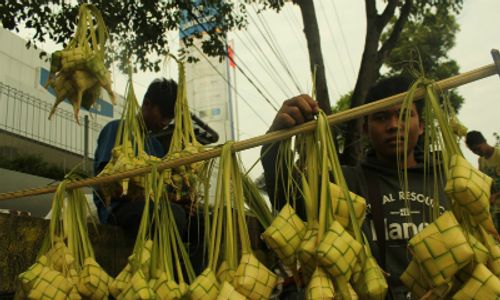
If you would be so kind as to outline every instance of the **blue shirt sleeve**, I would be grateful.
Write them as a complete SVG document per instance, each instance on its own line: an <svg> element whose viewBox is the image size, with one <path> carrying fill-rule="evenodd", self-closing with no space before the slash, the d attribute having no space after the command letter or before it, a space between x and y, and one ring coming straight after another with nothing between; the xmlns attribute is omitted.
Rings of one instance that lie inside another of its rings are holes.
<svg viewBox="0 0 500 300"><path fill-rule="evenodd" d="M104 126L100 133L97 141L97 145L94 156L94 161L93 166L94 176L100 173L107 163L111 158L111 154L115 143L117 131L119 126L119 120L113 120Z"/></svg>

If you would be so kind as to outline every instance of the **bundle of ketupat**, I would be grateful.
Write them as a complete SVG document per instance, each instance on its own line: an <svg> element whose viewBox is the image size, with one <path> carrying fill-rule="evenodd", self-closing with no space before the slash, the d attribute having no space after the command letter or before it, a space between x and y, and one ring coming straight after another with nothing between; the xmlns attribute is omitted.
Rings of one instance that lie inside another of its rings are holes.
<svg viewBox="0 0 500 300"><path fill-rule="evenodd" d="M194 132L192 120L188 104L184 63L176 59L178 63L179 73L177 94L175 107L174 130L168 152L164 158L166 160L177 159L195 154L202 151L202 146L197 140ZM193 211L196 205L198 182L204 165L204 161L198 162L187 164L171 169L165 169L164 174L165 182L170 188L172 195L170 198L172 201L183 202Z"/></svg>
<svg viewBox="0 0 500 300"><path fill-rule="evenodd" d="M97 176L99 177L111 175L128 171L138 168L148 166L156 162L160 162L159 158L149 155L145 152L144 145L144 140L145 126L137 99L134 91L131 72L130 71L126 91L126 100L124 109L116 135L115 145L112 151L111 159ZM106 204L109 205L111 198L123 195L130 195L129 199L133 200L142 199L143 190L144 186L143 177L138 176L136 177L122 179L120 183L109 184L105 186L101 186L100 191L104 198Z"/></svg>
<svg viewBox="0 0 500 300"><path fill-rule="evenodd" d="M497 299L498 293L490 288L491 282L483 264L494 261L494 251L496 243L491 236L498 236L491 220L488 201L491 181L487 176L476 170L464 159L457 142L458 138L454 132L453 126L458 122L454 114L442 109L437 97L435 84L421 76L415 81L402 105L402 111L412 104L415 90L422 85L425 89L425 120L426 128L424 137L426 153L424 157L433 159L434 166L443 166L444 177L434 174L436 178L446 178L445 192L451 205L451 211L447 211L439 217L437 201L432 212L434 221L409 241L409 246L413 255L413 260L401 276L401 280L412 292L415 296L430 299L452 298L457 299L476 299L480 295L486 299ZM432 149L441 149L438 153L429 151ZM449 105L445 100L444 106Z"/></svg>
<svg viewBox="0 0 500 300"><path fill-rule="evenodd" d="M48 233L45 239L36 262L26 271L19 275L19 286L16 295L16 299L108 299L108 284L112 280L95 260L93 250L88 235L86 219L89 210L86 198L82 191L78 189L65 191L66 184L74 179L70 174L58 187L52 203L52 214Z"/></svg>
<svg viewBox="0 0 500 300"><path fill-rule="evenodd" d="M152 172L144 177L145 187L144 191L146 200L133 252L129 257L128 264L110 285L111 295L117 299L180 299L188 295L188 285L184 280L184 274L188 275L190 281L194 280L194 272L178 231L174 216L165 192L162 178L157 171L154 165Z"/></svg>
<svg viewBox="0 0 500 300"><path fill-rule="evenodd" d="M105 89L111 98L113 104L116 104L115 96L112 90L110 73L104 65L105 49L105 44L108 37L107 29L101 14L95 6L90 4L82 4L79 9L77 28L74 36L68 44L65 49L54 52L51 57L51 65L49 78L46 85L54 88L56 95L56 100L50 113L49 120L55 112L58 105L67 98L72 103L74 112L75 119L79 124L79 111L81 106L88 109L96 102L100 94L101 86Z"/></svg>
<svg viewBox="0 0 500 300"><path fill-rule="evenodd" d="M355 299L358 295L364 299L384 299L387 292L388 286L383 273L373 257L367 241L362 234L360 222L364 219L365 200L359 196L349 192L339 161L335 145L331 139L332 134L326 115L321 111L318 117L318 135L322 145L322 162L320 202L320 212L326 211L320 218L316 255L318 262L332 277L336 292L339 298ZM344 228L337 217L342 216L339 209L341 203L346 205L348 219L343 218L348 227ZM332 189L331 183L327 182L329 172L332 173L338 189ZM357 275L351 278L356 269ZM322 225L326 222L329 226ZM342 192L331 194L333 192Z"/></svg>
<svg viewBox="0 0 500 300"><path fill-rule="evenodd" d="M197 289L207 286L211 289L205 289L204 299L227 299L236 293L237 297L243 297L249 299L268 299L271 295L277 282L277 276L256 258L252 251L245 214L242 174L236 154L232 154L232 143L228 142L223 146L219 164L218 177L211 224L206 220L206 227L212 228L206 234L209 240L208 261L207 269L195 281L201 283L196 286L191 285L191 295ZM215 297L206 291L216 291ZM215 279L213 277L213 270L217 270ZM211 279L206 278L208 273ZM204 204L208 207L208 203ZM222 253L222 257L218 256Z"/></svg>
<svg viewBox="0 0 500 300"><path fill-rule="evenodd" d="M277 166L276 175L276 180L282 180L288 183L285 193L286 203L284 206L274 218L271 223L264 227L265 229L261 236L269 248L275 252L282 263L297 277L297 252L301 243L306 227L304 223L296 213L292 205L294 183L291 170L293 166L295 158L294 159L293 151L289 151L291 144L291 139L280 142L277 160L281 162Z"/></svg>

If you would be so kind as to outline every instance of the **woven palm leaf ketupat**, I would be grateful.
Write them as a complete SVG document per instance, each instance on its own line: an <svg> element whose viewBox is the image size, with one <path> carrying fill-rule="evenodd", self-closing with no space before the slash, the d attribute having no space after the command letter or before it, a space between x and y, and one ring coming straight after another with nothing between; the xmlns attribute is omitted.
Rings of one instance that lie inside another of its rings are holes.
<svg viewBox="0 0 500 300"><path fill-rule="evenodd" d="M359 278L353 280L355 288L357 293L361 299L368 299L381 300L385 299L388 289L388 285L382 272L374 257L370 255L368 258L366 258L364 263L361 267Z"/></svg>
<svg viewBox="0 0 500 300"><path fill-rule="evenodd" d="M340 187L334 183L330 183L329 185L332 204L332 210L336 220L345 228L350 228L351 225L350 222L349 208L347 202L348 200L344 197L344 193ZM360 196L353 193L349 191L350 198L352 202L354 209L355 215L359 224L362 224L364 220L366 207L366 200Z"/></svg>
<svg viewBox="0 0 500 300"><path fill-rule="evenodd" d="M454 300L479 299L500 299L500 282L499 278L492 273L484 264L478 264L474 270L470 278L463 286L452 298Z"/></svg>
<svg viewBox="0 0 500 300"><path fill-rule="evenodd" d="M320 299L334 299L335 295L335 291L333 283L328 275L321 267L317 267L313 273L309 282L306 288L306 293L305 298L309 300Z"/></svg>
<svg viewBox="0 0 500 300"><path fill-rule="evenodd" d="M62 300L68 298L74 286L70 280L63 276L63 274L57 271L45 267L40 277L38 277L28 295L28 299L51 299Z"/></svg>
<svg viewBox="0 0 500 300"><path fill-rule="evenodd" d="M166 300L172 300L181 299L183 294L180 289L178 283L173 280L169 279L165 272L161 272L161 273L152 287L151 287L155 292L157 299Z"/></svg>
<svg viewBox="0 0 500 300"><path fill-rule="evenodd" d="M67 98L72 104L76 121L79 123L79 111L85 94L85 103L84 107L88 108L94 104L99 96L101 86L105 89L111 98L114 105L116 101L114 93L111 87L111 78L109 72L104 64L105 46L108 35L107 29L103 19L99 11L94 5L88 4L82 4L79 9L78 20L76 31L73 37L69 42L65 49L54 52L51 56L51 63L49 79L46 85L53 87L56 93L56 100L52 108L49 118L54 114L58 105Z"/></svg>
<svg viewBox="0 0 500 300"><path fill-rule="evenodd" d="M196 299L216 299L219 293L219 285L216 274L214 272L211 268L206 268L201 274L197 276L190 286L190 294L191 298Z"/></svg>
<svg viewBox="0 0 500 300"><path fill-rule="evenodd" d="M137 99L134 91L131 71L129 71L129 76L126 91L126 100L124 109L117 132L114 146L110 160L103 169L97 176L99 177L118 173L134 169L140 167L144 167L160 161L160 159L147 154L144 149L144 144L145 126ZM100 191L104 198L106 204L109 205L111 198L121 194L124 195L131 194L131 200L143 198L144 181L143 176L137 176L132 178L127 178L116 184L110 184L101 187Z"/></svg>
<svg viewBox="0 0 500 300"><path fill-rule="evenodd" d="M496 232L489 210L490 205L489 202L492 179L488 176L475 168L461 156L457 155L453 155L450 160L450 175L445 187L445 191L449 197L457 201L457 203L466 209L477 223L483 225L488 232Z"/></svg>
<svg viewBox="0 0 500 300"><path fill-rule="evenodd" d="M308 223L308 227L304 235L301 243L298 250L298 256L300 263L303 278L305 282L309 282L310 278L315 270L317 266L317 261L315 258L317 243L318 229L318 225L317 221L310 225Z"/></svg>
<svg viewBox="0 0 500 300"><path fill-rule="evenodd" d="M150 299L155 299L155 293L149 285L147 280L145 276L141 270L137 270L134 274L121 293L118 295L117 300L139 299L143 300Z"/></svg>
<svg viewBox="0 0 500 300"><path fill-rule="evenodd" d="M87 299L106 299L109 293L108 285L111 280L111 278L97 263L92 257L87 257L84 262L83 268L79 276L80 279L77 287L79 293Z"/></svg>
<svg viewBox="0 0 500 300"><path fill-rule="evenodd" d="M219 300L243 300L247 299L247 298L238 292L229 282L225 281L222 285L221 289L216 299Z"/></svg>
<svg viewBox="0 0 500 300"><path fill-rule="evenodd" d="M35 282L42 274L46 269L47 264L48 266L48 261L47 256L43 255L38 258L36 262L28 268L25 272L21 273L18 277L19 281L19 285L17 289L17 294L20 298L27 297Z"/></svg>
<svg viewBox="0 0 500 300"><path fill-rule="evenodd" d="M286 204L279 213L268 228L263 232L262 237L270 249L272 249L278 256L283 263L290 268L295 268L297 261L297 257L296 253L302 241L302 238L305 231L305 224L298 216L292 206Z"/></svg>
<svg viewBox="0 0 500 300"><path fill-rule="evenodd" d="M429 285L427 284L425 276L421 269L418 262L414 259L412 259L407 267L400 277L401 282L407 287L414 297L420 298L424 296L429 288Z"/></svg>
<svg viewBox="0 0 500 300"><path fill-rule="evenodd" d="M115 298L117 298L122 292L125 288L132 277L132 267L128 263L121 272L113 279L109 282L109 290L111 295Z"/></svg>
<svg viewBox="0 0 500 300"><path fill-rule="evenodd" d="M362 245L353 238L342 226L339 222L335 221L334 220L326 232L324 237L320 242L316 251L316 257L320 265L332 276L342 276L349 280L355 265L362 250Z"/></svg>
<svg viewBox="0 0 500 300"><path fill-rule="evenodd" d="M451 281L453 275L460 269L469 263L474 258L474 253L457 221L452 212L447 211L434 222L429 225L416 235L409 241L409 246L414 257L421 264L425 274L429 279L433 286L439 286L447 283Z"/></svg>
<svg viewBox="0 0 500 300"><path fill-rule="evenodd" d="M175 159L197 153L203 150L202 145L197 141L189 108L187 96L187 86L184 63L171 55L177 62L179 71L177 94L174 110L174 130L168 152L163 160ZM164 171L164 176L165 182L175 192L171 199L173 201L178 201L189 202L191 209L195 208L197 196L197 185L200 174L206 162L200 161Z"/></svg>
<svg viewBox="0 0 500 300"><path fill-rule="evenodd" d="M37 262L25 272L19 275L20 285L18 292L18 298L41 299L79 299L83 297L87 299L106 299L109 293L108 286L110 278L94 259L94 253L88 235L87 223L88 207L87 200L81 189L69 190L64 189L68 183L80 179L70 173L65 178L58 186L52 202L49 229L41 248Z"/></svg>

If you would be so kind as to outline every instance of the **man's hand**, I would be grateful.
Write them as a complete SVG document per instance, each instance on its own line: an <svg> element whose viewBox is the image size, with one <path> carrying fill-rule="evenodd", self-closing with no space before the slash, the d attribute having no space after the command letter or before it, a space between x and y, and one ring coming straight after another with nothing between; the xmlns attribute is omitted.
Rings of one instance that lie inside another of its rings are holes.
<svg viewBox="0 0 500 300"><path fill-rule="evenodd" d="M275 117L271 126L269 129L269 132L292 127L303 123L309 121L313 119L315 114L319 113L319 107L316 101L314 100L308 95L303 94L284 101L280 109Z"/></svg>

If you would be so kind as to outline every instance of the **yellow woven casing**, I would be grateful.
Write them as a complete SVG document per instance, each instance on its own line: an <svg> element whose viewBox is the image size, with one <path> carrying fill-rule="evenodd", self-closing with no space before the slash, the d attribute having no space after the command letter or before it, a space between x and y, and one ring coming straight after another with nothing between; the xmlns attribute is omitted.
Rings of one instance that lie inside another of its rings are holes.
<svg viewBox="0 0 500 300"><path fill-rule="evenodd" d="M337 300L342 300L347 299L354 300L358 300L359 298L356 292L350 283L350 282L346 281L344 277L337 277L332 279L335 291L335 295L334 299Z"/></svg>
<svg viewBox="0 0 500 300"><path fill-rule="evenodd" d="M153 241L151 240L147 240L143 245L142 249L141 250L140 256L139 258L139 253L134 253L128 257L128 260L130 265L135 267L136 266L140 268L142 270L143 274L149 274L150 264L152 245L153 247ZM140 257L140 261L138 261L139 259Z"/></svg>
<svg viewBox="0 0 500 300"><path fill-rule="evenodd" d="M61 51L61 59L62 71L68 73L78 69L82 70L86 68L86 62L88 58L89 53L84 48L78 47L79 48L67 49Z"/></svg>
<svg viewBox="0 0 500 300"><path fill-rule="evenodd" d="M365 262L362 267L359 277L354 282L354 287L357 293L361 299L366 299L381 300L385 299L388 289L388 285L383 273L381 269L373 256L370 256L365 259Z"/></svg>
<svg viewBox="0 0 500 300"><path fill-rule="evenodd" d="M334 299L335 295L335 291L334 286L329 276L321 267L317 267L313 273L309 282L306 288L305 295L306 299L314 300L317 299Z"/></svg>
<svg viewBox="0 0 500 300"><path fill-rule="evenodd" d="M335 216L335 219L345 228L350 228L350 218L348 205L347 200L343 191L339 186L333 183L330 183L329 186L331 197L332 210ZM358 224L362 224L365 217L366 207L366 200L360 196L350 192L349 193L354 208L354 212L358 222Z"/></svg>
<svg viewBox="0 0 500 300"><path fill-rule="evenodd" d="M109 292L108 286L111 280L111 278L93 258L87 257L84 262L83 268L79 276L80 278L78 285L78 290L80 294L88 299L96 300L101 299L107 299Z"/></svg>
<svg viewBox="0 0 500 300"><path fill-rule="evenodd" d="M488 260L489 252L487 248L477 239L471 234L467 233L467 238L470 245L474 253L474 262L477 263L481 263L486 264Z"/></svg>
<svg viewBox="0 0 500 300"><path fill-rule="evenodd" d="M43 272L49 270L46 267L48 263L48 260L46 256L40 256L36 262L32 265L24 272L18 275L19 282L20 284L16 292L24 295L28 295L29 291L33 288L33 284L34 284L38 277L41 277Z"/></svg>
<svg viewBox="0 0 500 300"><path fill-rule="evenodd" d="M238 292L229 282L225 281L224 281L216 299L219 300L243 300L247 299L247 298ZM194 299L196 298L191 298Z"/></svg>
<svg viewBox="0 0 500 300"><path fill-rule="evenodd" d="M168 280L166 272L160 272L159 276L155 280L153 284L150 279L149 285L155 292L158 300L176 300L181 298L183 294L181 292L178 284L173 280Z"/></svg>
<svg viewBox="0 0 500 300"><path fill-rule="evenodd" d="M56 242L49 250L45 255L48 260L48 266L57 271L62 272L67 269L71 268L74 261L74 258L70 251L63 242Z"/></svg>
<svg viewBox="0 0 500 300"><path fill-rule="evenodd" d="M201 274L196 277L194 281L189 286L191 298L196 299L216 299L219 292L219 283L216 275L214 271L210 268L206 268Z"/></svg>
<svg viewBox="0 0 500 300"><path fill-rule="evenodd" d="M447 211L432 223L426 227L409 241L409 246L416 260L421 264L426 276L430 281L432 286L441 286L451 281L453 275L460 269L466 265L473 259L474 253L455 217L452 212Z"/></svg>
<svg viewBox="0 0 500 300"><path fill-rule="evenodd" d="M127 264L123 270L119 273L115 279L110 281L109 285L109 289L110 293L114 298L118 298L118 297L122 292L128 284L130 280L132 277L132 269L130 265L131 264Z"/></svg>
<svg viewBox="0 0 500 300"><path fill-rule="evenodd" d="M296 213L292 206L286 204L279 213L268 228L263 232L262 237L268 246L270 248L275 252L283 263L290 268L295 269L297 261L297 252L303 237L305 230L305 224Z"/></svg>
<svg viewBox="0 0 500 300"><path fill-rule="evenodd" d="M142 300L151 299L155 299L156 294L149 285L147 279L143 273L140 269L136 272L135 272L126 286L120 294L118 295L117 300L139 299Z"/></svg>
<svg viewBox="0 0 500 300"><path fill-rule="evenodd" d="M248 298L256 300L261 299L268 299L277 283L277 276L269 270L252 254L245 253L242 256L234 277L233 284L237 291Z"/></svg>
<svg viewBox="0 0 500 300"><path fill-rule="evenodd" d="M424 276L425 276L421 269L418 262L414 259L412 259L409 264L405 271L401 274L400 278L401 282L405 285L415 298L419 299L425 295L429 287Z"/></svg>
<svg viewBox="0 0 500 300"><path fill-rule="evenodd" d="M42 273L40 277L38 277L28 295L28 299L51 299L62 300L67 299L69 295L74 287L73 283L68 279L63 276L60 272L44 267L45 270L42 270Z"/></svg>
<svg viewBox="0 0 500 300"><path fill-rule="evenodd" d="M302 272L303 278L305 283L309 282L310 278L315 270L317 265L316 258L315 260L318 229L318 223L315 223L308 227L304 235L302 242L299 247L298 255Z"/></svg>
<svg viewBox="0 0 500 300"><path fill-rule="evenodd" d="M230 269L228 264L227 261L223 261L220 265L217 271L216 277L218 278L219 282L223 282L226 281L231 282L233 281L236 270Z"/></svg>
<svg viewBox="0 0 500 300"><path fill-rule="evenodd" d="M489 255L487 263L488 268L492 271L492 273L496 276L500 278L500 246L490 235L486 234L484 242L484 244L489 251Z"/></svg>
<svg viewBox="0 0 500 300"><path fill-rule="evenodd" d="M492 179L472 166L469 162L459 155L453 155L450 160L450 175L445 187L445 193L468 211L473 218L478 224L482 224L484 228L491 232L496 232L489 210L490 205L489 202Z"/></svg>
<svg viewBox="0 0 500 300"><path fill-rule="evenodd" d="M484 264L478 264L475 268L470 278L456 294L451 298L455 300L476 299L484 300L495 299L500 299L500 282L499 278L494 275Z"/></svg>
<svg viewBox="0 0 500 300"><path fill-rule="evenodd" d="M353 270L357 262L360 253L362 249L362 245L351 236L338 221L333 221L332 223L326 232L316 251L316 256L319 265L320 265L332 276L344 276L346 280L350 279Z"/></svg>

